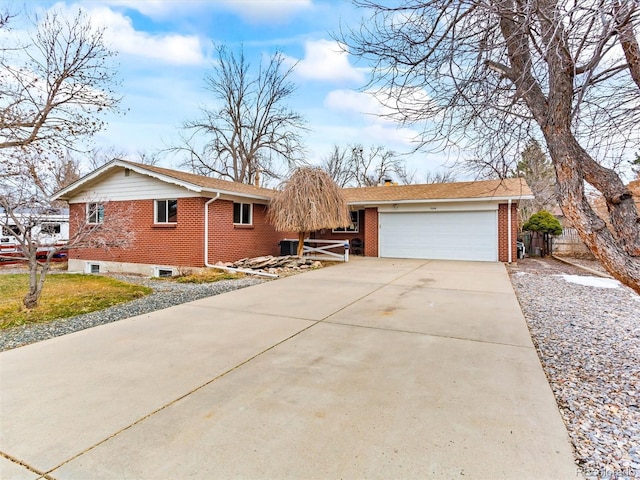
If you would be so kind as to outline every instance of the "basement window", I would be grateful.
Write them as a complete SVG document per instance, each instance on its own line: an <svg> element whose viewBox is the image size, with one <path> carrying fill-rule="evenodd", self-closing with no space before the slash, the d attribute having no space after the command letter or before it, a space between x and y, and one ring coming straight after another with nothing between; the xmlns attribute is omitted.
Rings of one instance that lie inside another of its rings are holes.
<svg viewBox="0 0 640 480"><path fill-rule="evenodd" d="M172 277L173 275L173 269L169 268L155 267L155 275L153 276L165 278Z"/></svg>
<svg viewBox="0 0 640 480"><path fill-rule="evenodd" d="M99 264L91 263L87 263L85 267L85 273L90 274L96 274L100 273L100 266Z"/></svg>
<svg viewBox="0 0 640 480"><path fill-rule="evenodd" d="M233 223L243 225L252 225L252 209L253 205L244 203L234 203L234 210Z"/></svg>

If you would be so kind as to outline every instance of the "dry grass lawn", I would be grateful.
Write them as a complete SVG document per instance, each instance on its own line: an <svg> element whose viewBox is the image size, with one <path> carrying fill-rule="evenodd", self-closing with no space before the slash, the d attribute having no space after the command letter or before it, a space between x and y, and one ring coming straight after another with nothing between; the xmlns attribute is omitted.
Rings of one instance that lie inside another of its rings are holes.
<svg viewBox="0 0 640 480"><path fill-rule="evenodd" d="M88 313L139 298L152 292L151 288L126 283L109 277L92 275L68 274L55 274L47 277L42 295L38 307L30 310L24 307L22 300L28 290L28 274L7 274L0 276L0 328L6 328L27 323L42 322Z"/></svg>

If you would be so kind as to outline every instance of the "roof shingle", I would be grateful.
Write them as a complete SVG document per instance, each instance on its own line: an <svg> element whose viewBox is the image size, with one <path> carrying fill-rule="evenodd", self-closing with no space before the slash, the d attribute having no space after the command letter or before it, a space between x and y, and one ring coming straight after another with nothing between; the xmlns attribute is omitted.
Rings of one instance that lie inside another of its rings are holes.
<svg viewBox="0 0 640 480"><path fill-rule="evenodd" d="M524 180L519 178L508 178L510 179L497 180L409 185L397 185L351 188L343 189L348 203L369 203L380 202L434 200L496 198L516 197L516 198L532 196L532 192Z"/></svg>
<svg viewBox="0 0 640 480"><path fill-rule="evenodd" d="M206 189L216 190L220 190L233 193L246 194L270 198L274 195L275 191L271 189L263 188L247 184L208 177L176 170L128 161L122 161L128 163L137 167L195 185L199 186Z"/></svg>

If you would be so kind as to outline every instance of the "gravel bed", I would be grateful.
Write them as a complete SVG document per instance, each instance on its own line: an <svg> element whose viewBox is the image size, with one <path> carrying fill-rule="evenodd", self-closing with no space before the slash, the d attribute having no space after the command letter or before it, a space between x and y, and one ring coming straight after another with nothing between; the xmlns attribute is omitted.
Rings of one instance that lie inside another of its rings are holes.
<svg viewBox="0 0 640 480"><path fill-rule="evenodd" d="M625 479L640 478L640 296L613 280L592 276L577 268L553 260L525 259L510 269L512 283L519 300L542 364L554 394L575 450L576 461L585 478ZM569 282L586 280L588 286ZM604 288L615 284L616 288Z"/></svg>
<svg viewBox="0 0 640 480"><path fill-rule="evenodd" d="M7 350L100 325L151 312L157 310L246 287L261 283L266 280L255 277L250 277L234 280L224 280L212 283L196 284L151 279L147 277L122 275L113 275L114 277L127 282L140 284L153 288L153 293L138 299L94 312L40 324L28 324L0 331L0 351Z"/></svg>

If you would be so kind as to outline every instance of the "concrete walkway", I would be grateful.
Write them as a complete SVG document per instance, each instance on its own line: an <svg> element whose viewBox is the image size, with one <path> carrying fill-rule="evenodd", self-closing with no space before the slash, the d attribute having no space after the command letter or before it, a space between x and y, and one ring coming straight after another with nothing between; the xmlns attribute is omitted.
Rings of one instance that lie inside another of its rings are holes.
<svg viewBox="0 0 640 480"><path fill-rule="evenodd" d="M113 479L241 478L368 479L453 478L478 479L576 478L576 472L568 437L535 351L503 264L487 263L355 258L349 263L267 283L71 334L0 354L0 478L5 479Z"/></svg>

